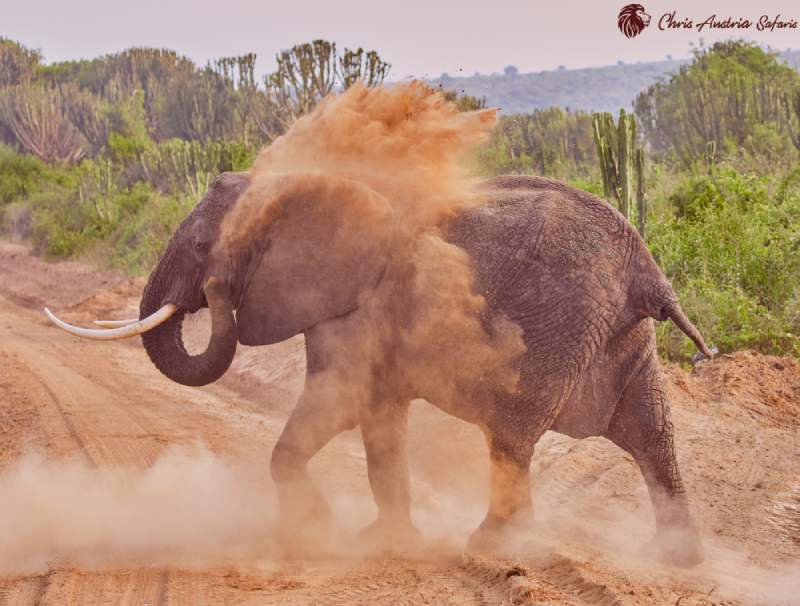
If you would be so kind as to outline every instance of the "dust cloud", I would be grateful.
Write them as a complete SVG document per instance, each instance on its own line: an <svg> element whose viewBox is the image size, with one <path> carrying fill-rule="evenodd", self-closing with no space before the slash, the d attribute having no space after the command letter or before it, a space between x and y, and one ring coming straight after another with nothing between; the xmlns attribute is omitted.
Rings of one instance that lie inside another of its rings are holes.
<svg viewBox="0 0 800 606"><path fill-rule="evenodd" d="M306 175L313 174L344 178L364 184L388 200L398 217L397 223L407 232L436 226L442 217L465 205L481 203L469 174L469 161L478 147L487 140L496 122L496 109L462 112L424 83L413 82L372 89L357 84L341 94L327 97L312 113L297 120L287 133L262 150L250 171L252 183L223 223L223 244L229 247L261 236L280 209L277 201L292 191L303 194ZM291 177L275 182L282 175Z"/></svg>
<svg viewBox="0 0 800 606"><path fill-rule="evenodd" d="M252 464L239 464L223 460L200 445L168 449L152 466L145 469L94 467L83 461L48 461L37 455L28 455L2 471L0 479L0 574L22 574L42 571L63 565L78 565L89 568L105 568L113 566L174 564L191 565L216 564L258 553L263 554L275 505L271 487L265 480L265 470L254 469Z"/></svg>
<svg viewBox="0 0 800 606"><path fill-rule="evenodd" d="M391 350L398 398L421 397L452 410L464 387L480 375L487 385L513 392L519 379L515 364L524 350L519 327L501 318L485 322L486 301L475 293L471 261L463 250L445 241L442 224L457 211L486 201L486 195L470 175L470 161L496 124L495 110L462 112L425 84L414 82L370 89L358 84L341 94L328 97L310 114L299 119L284 135L262 150L250 171L251 183L224 220L217 253L233 257L270 239L270 228L282 229L293 220L302 226L291 233L308 234L314 250L293 249L291 258L319 257L338 260L325 268L339 279L329 291L314 289L311 297L298 288L293 300L296 307L320 308L314 319L343 315L322 310L328 301L340 298L341 284L355 280L356 271L382 254L387 258L380 285L362 297L358 317L345 329L332 331L329 340L339 339L337 352L346 347L347 355L338 355L324 388L329 393L342 391L341 379L350 393L356 383L368 388L371 372ZM391 212L389 221L365 220L381 204ZM326 279L314 276L314 268L301 269L311 283ZM333 209L323 214L311 209L315 205ZM358 258L353 250L368 250L371 254ZM383 386L384 394L391 398L392 386ZM372 248L352 241L375 243ZM347 231L341 224L358 226ZM348 237L336 237L345 230Z"/></svg>
<svg viewBox="0 0 800 606"><path fill-rule="evenodd" d="M0 471L0 576L32 575L60 568L111 570L130 567L177 566L193 570L211 567L270 567L286 558L286 536L279 539L277 496L265 462L222 457L199 443L191 446L169 446L150 467L96 467L81 459L49 459L40 453L29 453ZM326 491L333 521L329 536L320 536L318 545L310 555L338 560L358 559L371 555L353 538L378 513L367 490L341 491L341 485L335 481L337 490ZM474 525L474 518L458 527L440 504L422 502L415 512L420 528L454 551L460 544L467 528ZM428 556L441 550L441 545L427 545Z"/></svg>

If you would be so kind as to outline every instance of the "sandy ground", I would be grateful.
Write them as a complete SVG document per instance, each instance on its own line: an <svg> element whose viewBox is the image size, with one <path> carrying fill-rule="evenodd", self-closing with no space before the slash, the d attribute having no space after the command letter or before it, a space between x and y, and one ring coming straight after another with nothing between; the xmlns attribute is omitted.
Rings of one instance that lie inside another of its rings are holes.
<svg viewBox="0 0 800 606"><path fill-rule="evenodd" d="M422 402L413 403L410 448L415 520L427 539L423 549L407 556L362 556L354 548L357 529L371 521L374 511L367 484L365 460L358 430L340 435L313 460L310 469L332 506L337 528L334 542L308 561L282 559L271 537L275 506L268 466L270 452L302 385L304 359L301 338L269 348L241 348L231 371L219 383L197 390L172 384L152 367L139 342L85 342L49 326L40 310L45 303L74 323L135 315L142 283L75 263L46 264L17 244L0 243L0 605L131 604L141 605L294 604L640 604L699 605L800 604L800 363L741 351L689 371L667 366L680 461L707 549L707 562L692 570L670 569L640 552L653 530L652 514L643 481L630 458L603 439L576 441L549 432L537 447L533 466L536 521L499 560L464 557L460 549L486 509L486 450L477 431ZM198 343L207 327L201 316L189 327Z"/></svg>

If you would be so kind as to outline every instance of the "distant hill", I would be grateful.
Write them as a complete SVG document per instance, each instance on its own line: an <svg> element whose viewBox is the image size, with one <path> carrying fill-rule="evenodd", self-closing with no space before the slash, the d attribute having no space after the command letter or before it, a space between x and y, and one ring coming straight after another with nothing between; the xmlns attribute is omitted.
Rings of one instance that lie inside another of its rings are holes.
<svg viewBox="0 0 800 606"><path fill-rule="evenodd" d="M529 73L511 73L485 75L477 74L467 77L452 77L445 74L430 83L478 97L486 97L489 107L500 107L504 114L527 113L533 110L552 106L593 111L607 111L616 112L621 108L630 109L637 94L660 78L666 78L691 60L684 59L642 63L632 63L580 69L562 69ZM780 53L781 57L796 69L800 69L800 50L789 50Z"/></svg>

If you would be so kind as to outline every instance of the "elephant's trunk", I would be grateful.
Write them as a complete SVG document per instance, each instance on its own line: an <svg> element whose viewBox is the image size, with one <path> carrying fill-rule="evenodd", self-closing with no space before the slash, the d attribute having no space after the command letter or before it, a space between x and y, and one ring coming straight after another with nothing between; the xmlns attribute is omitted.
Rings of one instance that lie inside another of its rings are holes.
<svg viewBox="0 0 800 606"><path fill-rule="evenodd" d="M212 328L209 344L204 352L197 355L191 355L186 351L182 337L182 325L185 311L181 309L166 322L142 335L143 344L154 365L166 376L176 382L189 386L202 386L215 381L221 377L231 365L237 346L237 332L231 302L221 285L212 277L205 285L206 298L211 312ZM158 282L152 276L144 293L140 307L140 317L146 317L163 304L159 291Z"/></svg>

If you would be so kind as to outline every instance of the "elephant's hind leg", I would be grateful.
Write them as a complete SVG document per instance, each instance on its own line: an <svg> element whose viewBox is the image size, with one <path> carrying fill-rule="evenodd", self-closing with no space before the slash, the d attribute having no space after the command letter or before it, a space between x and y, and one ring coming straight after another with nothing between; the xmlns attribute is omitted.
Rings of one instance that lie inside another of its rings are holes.
<svg viewBox="0 0 800 606"><path fill-rule="evenodd" d="M307 462L334 437L345 430L354 428L359 423L357 402L328 398L325 382L318 375L311 375L307 381L304 392L286 424L273 450L271 462L271 474L277 486L280 510L279 530L286 546L303 548L324 543L328 537L330 525L329 508L313 483L307 471Z"/></svg>
<svg viewBox="0 0 800 606"><path fill-rule="evenodd" d="M657 530L653 545L667 560L676 565L689 567L700 563L704 557L698 532L689 512L688 500L679 471L674 449L673 431L668 400L664 388L662 377L654 353L627 388L611 421L606 437L632 455L644 476L655 512Z"/></svg>
<svg viewBox="0 0 800 606"><path fill-rule="evenodd" d="M531 521L532 515L532 503L530 489L530 465L536 438L521 434L518 440L514 437L503 437L498 433L487 432L487 437L490 453L490 472L491 490L489 510L481 525L470 537L467 549L474 552L492 553L502 548L516 528Z"/></svg>

